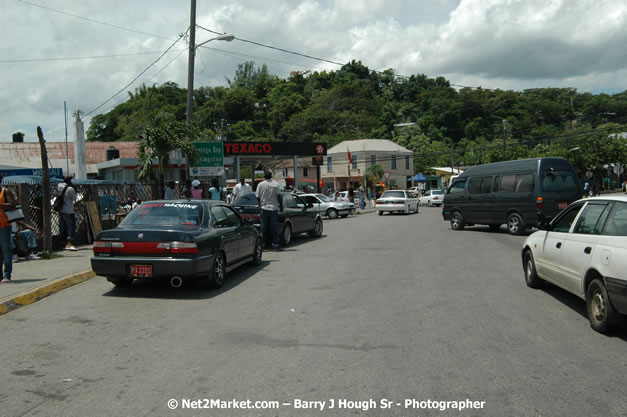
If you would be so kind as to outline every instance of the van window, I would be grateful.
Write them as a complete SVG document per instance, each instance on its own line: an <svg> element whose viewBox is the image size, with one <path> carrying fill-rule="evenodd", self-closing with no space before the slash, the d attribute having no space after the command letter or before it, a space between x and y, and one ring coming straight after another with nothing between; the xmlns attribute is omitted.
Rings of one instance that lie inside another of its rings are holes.
<svg viewBox="0 0 627 417"><path fill-rule="evenodd" d="M534 178L533 174L529 173L530 174L504 175L501 178L499 190L501 192L532 192L534 189Z"/></svg>
<svg viewBox="0 0 627 417"><path fill-rule="evenodd" d="M454 182L451 186L448 191L449 194L456 193L462 193L465 187L466 181L467 180L463 179L462 180L458 180Z"/></svg>
<svg viewBox="0 0 627 417"><path fill-rule="evenodd" d="M469 180L469 194L486 194L490 193L491 189L492 177L474 177Z"/></svg>
<svg viewBox="0 0 627 417"><path fill-rule="evenodd" d="M579 191L578 181L573 172L565 171L558 171L548 170L542 172L542 191L547 192L574 191Z"/></svg>

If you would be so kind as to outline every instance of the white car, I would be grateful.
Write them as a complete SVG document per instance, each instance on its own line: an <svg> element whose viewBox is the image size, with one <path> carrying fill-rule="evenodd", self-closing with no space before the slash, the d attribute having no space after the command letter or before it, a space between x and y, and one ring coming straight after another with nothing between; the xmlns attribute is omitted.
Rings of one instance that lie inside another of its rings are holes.
<svg viewBox="0 0 627 417"><path fill-rule="evenodd" d="M354 204L351 210L351 202L336 201L323 194L299 194L299 197L305 201L305 203L311 203L316 210L320 213L320 215L328 217L330 219L334 219L339 216L343 218L347 217L350 213L354 211Z"/></svg>
<svg viewBox="0 0 627 417"><path fill-rule="evenodd" d="M419 205L422 206L426 205L430 206L441 206L443 202L444 195L444 191L435 189L426 191L424 195L419 198Z"/></svg>
<svg viewBox="0 0 627 417"><path fill-rule="evenodd" d="M386 212L401 212L408 214L412 211L418 214L418 200L411 195L408 190L390 190L384 192L375 202L375 207L379 216Z"/></svg>
<svg viewBox="0 0 627 417"><path fill-rule="evenodd" d="M588 318L594 331L605 332L618 322L622 315L627 315L627 196L605 196L579 200L571 204L561 212L547 225L541 225L540 230L530 235L523 245L522 254L524 273L526 284L532 288L542 288L547 281L576 295L586 301Z"/></svg>

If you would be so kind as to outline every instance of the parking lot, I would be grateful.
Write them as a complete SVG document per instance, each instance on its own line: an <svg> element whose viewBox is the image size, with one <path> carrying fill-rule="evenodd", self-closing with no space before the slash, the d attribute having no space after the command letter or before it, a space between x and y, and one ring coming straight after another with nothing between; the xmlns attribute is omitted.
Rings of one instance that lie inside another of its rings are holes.
<svg viewBox="0 0 627 417"><path fill-rule="evenodd" d="M606 337L590 329L582 300L554 287L538 291L525 287L519 250L525 237L490 232L488 227L471 227L455 233L441 217L441 208L421 206L419 214L364 215L325 221L323 238L297 237L283 252L265 252L261 267L243 267L233 272L220 291L207 291L191 285L176 289L150 282L135 283L131 289L115 289L102 278L96 278L3 317L0 328L5 337L0 347L9 354L0 359L4 375L3 413L18 415L39 412L49 415L82 415L93 409L110 410L109 415L168 415L167 400L191 398L276 400L283 404L278 410L257 410L247 415L278 416L349 415L405 416L409 415L574 416L621 416L627 413L623 383L626 372L627 332L625 326ZM448 401L467 399L486 402L484 409L467 411L409 410L402 406L371 411L294 409L295 400L321 401L330 399L360 401L389 399L404 404L406 399ZM245 415L239 410L213 410L212 415Z"/></svg>

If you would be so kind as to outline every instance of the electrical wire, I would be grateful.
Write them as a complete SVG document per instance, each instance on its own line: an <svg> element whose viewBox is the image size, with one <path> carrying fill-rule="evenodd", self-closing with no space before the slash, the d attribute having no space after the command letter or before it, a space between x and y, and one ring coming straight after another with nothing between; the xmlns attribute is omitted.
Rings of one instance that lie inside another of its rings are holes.
<svg viewBox="0 0 627 417"><path fill-rule="evenodd" d="M170 38L169 38L158 35L136 30L113 24L108 23L77 15L34 3L23 0L15 0L22 3L64 15L107 26L110 27L135 33L141 34L166 40L175 40Z"/></svg>
<svg viewBox="0 0 627 417"><path fill-rule="evenodd" d="M121 93L125 90L145 73L149 69L153 66L174 47L187 33L187 31L180 35L178 39L163 52L158 58L142 71L141 71L139 75L108 99L102 103L92 110L84 114L85 117L93 113L102 107L116 96Z"/></svg>
<svg viewBox="0 0 627 417"><path fill-rule="evenodd" d="M125 57L134 56L151 55L163 53L163 51L153 51L151 52L145 52L122 54L113 54L107 55L87 56L69 57L53 58L24 59L4 60L0 60L0 63L15 63L38 62L61 61L74 60L93 59L110 58ZM188 49L183 49L184 51Z"/></svg>

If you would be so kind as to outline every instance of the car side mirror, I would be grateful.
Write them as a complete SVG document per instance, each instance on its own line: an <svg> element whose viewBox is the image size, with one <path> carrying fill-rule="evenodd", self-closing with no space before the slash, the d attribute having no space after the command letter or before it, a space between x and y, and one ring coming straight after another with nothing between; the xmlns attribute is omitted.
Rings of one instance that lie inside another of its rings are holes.
<svg viewBox="0 0 627 417"><path fill-rule="evenodd" d="M254 225L255 223L254 219L249 217L249 218L244 219L244 223L248 225Z"/></svg>

